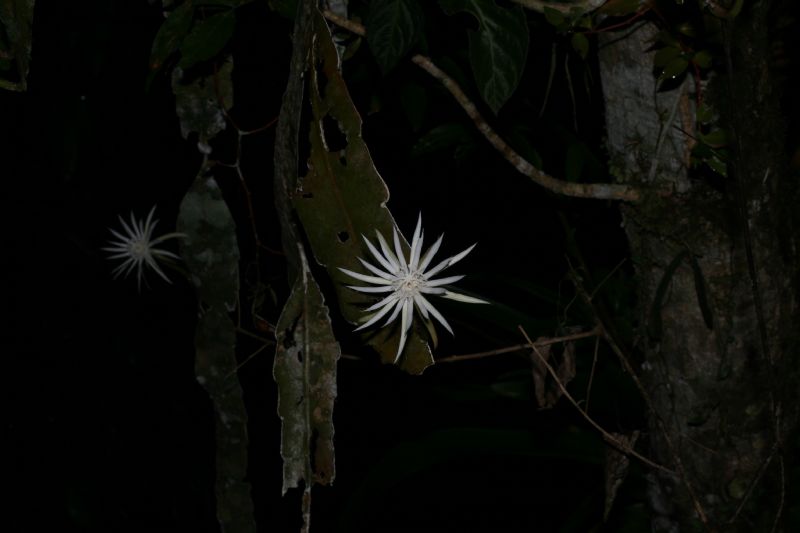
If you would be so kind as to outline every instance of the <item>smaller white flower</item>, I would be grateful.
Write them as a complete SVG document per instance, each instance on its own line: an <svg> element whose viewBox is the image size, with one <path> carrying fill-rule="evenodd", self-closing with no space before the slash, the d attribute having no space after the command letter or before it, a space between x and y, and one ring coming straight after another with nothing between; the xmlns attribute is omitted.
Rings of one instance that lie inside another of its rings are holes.
<svg viewBox="0 0 800 533"><path fill-rule="evenodd" d="M180 259L176 254L154 247L158 244L172 238L185 237L185 234L175 232L166 234L154 239L152 238L153 232L159 220L152 219L155 211L155 205L150 211L146 219L137 221L133 214L130 215L130 226L120 215L119 220L123 228L123 234L112 229L108 228L116 239L109 241L109 246L101 249L113 254L109 256L109 260L123 259L122 263L113 270L115 280L121 274L127 277L135 268L137 277L138 289L141 290L141 284L144 277L144 268L148 267L155 271L160 277L169 283L171 282L158 265L158 260L176 260Z"/></svg>
<svg viewBox="0 0 800 533"><path fill-rule="evenodd" d="M421 254L424 234L422 230L420 214L413 236L408 261L404 255L396 226L393 235L394 250L393 252L380 232L376 231L380 252L365 236L361 235L369 250L382 269L358 257L364 267L375 275L366 275L342 268L338 269L353 278L374 285L373 287L348 286L351 290L372 294L389 293L386 297L366 309L365 312L374 312L355 332L369 327L391 313L382 327L386 327L399 316L401 317L401 335L395 363L399 360L407 338L407 333L413 323L413 312L415 308L427 325L434 318L453 335L453 330L441 313L433 307L425 295L434 295L466 303L486 304L486 301L446 290L445 286L460 280L465 276L459 275L436 279L431 278L462 259L471 252L475 244L458 254L442 261L432 268L426 271L443 240L442 234L425 253Z"/></svg>

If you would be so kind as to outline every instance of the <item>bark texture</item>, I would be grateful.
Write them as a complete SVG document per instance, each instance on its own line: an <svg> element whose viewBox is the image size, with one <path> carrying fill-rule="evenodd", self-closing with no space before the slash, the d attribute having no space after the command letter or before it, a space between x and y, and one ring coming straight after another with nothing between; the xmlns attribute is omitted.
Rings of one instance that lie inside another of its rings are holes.
<svg viewBox="0 0 800 533"><path fill-rule="evenodd" d="M771 1L751 2L725 30L731 44L732 73L718 74L704 89L704 98L719 112L721 124L733 131L735 138L728 178L715 185L692 177L688 169L693 139L682 132L694 132L695 87L691 79L672 90L658 92L653 74L653 37L659 29L647 22L623 34L606 34L601 37L600 68L605 100L609 153L612 169L620 182L672 188L672 196L652 196L621 209L637 276L640 334L634 347L644 354L641 376L651 394L654 410L650 415L649 444L653 458L681 473L674 477L652 473L648 497L654 514L653 531L770 531L783 505L783 443L796 424L798 347L797 263L795 218L797 187L787 171L780 102L773 85L768 60Z"/></svg>

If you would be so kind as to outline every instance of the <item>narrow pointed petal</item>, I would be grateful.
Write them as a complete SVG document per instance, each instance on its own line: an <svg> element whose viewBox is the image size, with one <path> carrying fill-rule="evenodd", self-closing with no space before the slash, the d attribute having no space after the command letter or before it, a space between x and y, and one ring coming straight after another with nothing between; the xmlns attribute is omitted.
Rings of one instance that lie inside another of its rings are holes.
<svg viewBox="0 0 800 533"><path fill-rule="evenodd" d="M420 295L420 301L427 311L432 315L453 335L455 335L451 327L442 314L431 305L424 297Z"/></svg>
<svg viewBox="0 0 800 533"><path fill-rule="evenodd" d="M418 263L420 251L422 245L421 213L419 215L417 224L413 234L409 257L409 267L412 271L416 269Z"/></svg>
<svg viewBox="0 0 800 533"><path fill-rule="evenodd" d="M430 277L456 263L462 259L473 250L477 243L476 243L460 253L445 260L440 263L430 271L425 273L426 277L430 278Z"/></svg>
<svg viewBox="0 0 800 533"><path fill-rule="evenodd" d="M394 269L392 272L396 274L400 272L401 270L400 262L391 250L387 242L381 234L376 230L377 235L380 247L387 260L393 265Z"/></svg>
<svg viewBox="0 0 800 533"><path fill-rule="evenodd" d="M424 239L424 230L420 235L419 241L417 247L412 250L411 261L411 266L412 270L418 270L418 266L420 261L421 251L423 245Z"/></svg>
<svg viewBox="0 0 800 533"><path fill-rule="evenodd" d="M463 251L456 255L450 258L450 262L448 266L452 266L453 265L465 257L476 247L477 243L475 243Z"/></svg>
<svg viewBox="0 0 800 533"><path fill-rule="evenodd" d="M435 280L430 280L425 284L429 287L436 287L456 282L464 278L464 275L455 275L457 276L452 276Z"/></svg>
<svg viewBox="0 0 800 533"><path fill-rule="evenodd" d="M339 267L339 270L352 277L361 281L381 285L389 285L393 282L379 277L369 276L362 274L343 268Z"/></svg>
<svg viewBox="0 0 800 533"><path fill-rule="evenodd" d="M179 232L173 232L161 236L157 238L150 241L150 245L153 246L167 240L175 238L186 238L187 236L186 234Z"/></svg>
<svg viewBox="0 0 800 533"><path fill-rule="evenodd" d="M423 256L419 265L418 266L419 271L424 271L430 263L442 244L444 234L442 234L435 242L426 252Z"/></svg>
<svg viewBox="0 0 800 533"><path fill-rule="evenodd" d="M154 249L150 251L152 255L157 257L161 257L179 260L180 258L179 256L167 250Z"/></svg>
<svg viewBox="0 0 800 533"><path fill-rule="evenodd" d="M481 299L450 291L445 291L442 295L443 298L445 298L465 303L484 304L490 304L490 302Z"/></svg>
<svg viewBox="0 0 800 533"><path fill-rule="evenodd" d="M427 320L429 316L427 309L421 301L424 297L420 294L415 294L413 298L416 304L417 311L419 311L423 318Z"/></svg>
<svg viewBox="0 0 800 533"><path fill-rule="evenodd" d="M395 277L388 273L381 270L363 259L359 257L358 259L363 266L373 273L382 278L393 282L395 279Z"/></svg>
<svg viewBox="0 0 800 533"><path fill-rule="evenodd" d="M378 302L368 308L364 309L364 312L370 312L385 306L387 305L391 307L393 306L395 301L399 298L396 294L397 293L393 293Z"/></svg>
<svg viewBox="0 0 800 533"><path fill-rule="evenodd" d="M368 248L370 252L377 261L385 268L387 272L394 273L398 271L399 267L395 264L385 258L363 234L362 237Z"/></svg>
<svg viewBox="0 0 800 533"><path fill-rule="evenodd" d="M408 271L408 264L405 259L399 239L399 235L396 226L393 231L393 240L396 254L399 261L401 271L405 273Z"/></svg>
<svg viewBox="0 0 800 533"><path fill-rule="evenodd" d="M420 287L420 292L424 294L442 295L446 293L446 289L438 287Z"/></svg>
<svg viewBox="0 0 800 533"><path fill-rule="evenodd" d="M407 331L410 329L413 316L413 305L411 299L405 299L403 302L401 322L401 335L400 342L395 362L396 363L399 359L406 341Z"/></svg>
<svg viewBox="0 0 800 533"><path fill-rule="evenodd" d="M404 299L398 299L396 305L395 303L394 309L391 315L383 325L384 328L397 318L402 308L403 303Z"/></svg>
<svg viewBox="0 0 800 533"><path fill-rule="evenodd" d="M388 305L376 313L366 322L360 326L353 331L358 331L367 328L372 325L378 321L384 316L392 309L392 305Z"/></svg>
<svg viewBox="0 0 800 533"><path fill-rule="evenodd" d="M366 287L355 286L351 285L345 286L358 292L367 293L382 293L391 292L395 289L391 286Z"/></svg>

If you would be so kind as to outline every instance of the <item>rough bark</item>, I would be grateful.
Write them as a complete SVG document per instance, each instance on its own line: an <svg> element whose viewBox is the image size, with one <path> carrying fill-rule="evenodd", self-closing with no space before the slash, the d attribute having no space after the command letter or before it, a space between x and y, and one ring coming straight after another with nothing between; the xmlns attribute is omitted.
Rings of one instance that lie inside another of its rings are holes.
<svg viewBox="0 0 800 533"><path fill-rule="evenodd" d="M692 138L679 131L694 132L694 86L690 81L671 91L656 92L651 50L656 27L646 22L624 34L606 34L601 37L600 68L606 106L608 149L612 168L619 182L671 187L674 193L667 197L651 196L636 204L623 207L623 218L637 277L640 333L634 347L645 357L641 376L652 396L654 412L650 413L649 446L655 459L684 473L673 478L652 472L648 497L654 514L653 531L770 531L783 505L782 443L796 425L798 325L796 232L790 206L796 205L797 189L787 171L779 103L767 64L770 1L753 2L726 30L731 44L732 77L721 73L705 89L704 97L721 113L721 120L736 136L728 179L716 186L692 177L688 169Z"/></svg>

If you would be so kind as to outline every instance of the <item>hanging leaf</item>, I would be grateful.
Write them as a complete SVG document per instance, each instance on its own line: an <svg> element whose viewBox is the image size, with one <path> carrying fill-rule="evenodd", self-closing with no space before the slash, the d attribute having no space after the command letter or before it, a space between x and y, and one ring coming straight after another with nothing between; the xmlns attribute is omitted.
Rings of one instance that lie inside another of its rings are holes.
<svg viewBox="0 0 800 533"><path fill-rule="evenodd" d="M367 40L373 55L384 73L389 72L402 57L406 55L419 38L424 21L424 13L416 0L374 0L370 5L370 11L366 22Z"/></svg>
<svg viewBox="0 0 800 533"><path fill-rule="evenodd" d="M461 12L468 12L477 19L479 26L477 31L469 30L469 52L470 62L477 85L482 98L496 114L516 89L524 68L529 41L528 27L523 9L519 6L500 7L492 0L438 0L442 8L449 16Z"/></svg>
<svg viewBox="0 0 800 533"><path fill-rule="evenodd" d="M589 49L589 42L585 34L576 32L572 34L571 41L572 46L575 51L579 54L581 58L585 60L587 56Z"/></svg>
<svg viewBox="0 0 800 533"><path fill-rule="evenodd" d="M188 33L191 26L194 9L193 2L189 1L182 4L169 13L156 34L151 51L149 67L151 71L150 76L151 77L162 68L166 60L180 48L180 44Z"/></svg>
<svg viewBox="0 0 800 533"><path fill-rule="evenodd" d="M551 367L555 366L553 362L553 344L546 344L531 351L530 358L536 399L540 409L548 409L554 406L562 394L560 387L554 383L545 363L549 363ZM573 342L568 342L564 345L561 361L555 371L558 380L565 387L575 377L576 369L575 347ZM547 337L538 338L535 343L546 341Z"/></svg>
<svg viewBox="0 0 800 533"><path fill-rule="evenodd" d="M332 330L329 313L318 285L310 274L304 253L301 248L302 270L281 313L276 328L276 352L273 374L279 389L278 412L282 422L281 454L283 459L283 494L289 489L298 487L301 481L305 483L305 490L308 495L313 484L331 484L335 476L335 467L333 442L334 430L332 416L336 391L336 365L341 353Z"/></svg>
<svg viewBox="0 0 800 533"><path fill-rule="evenodd" d="M558 29L562 29L566 25L567 21L566 17L559 11L548 6L545 6L543 11L545 18L549 24L553 26Z"/></svg>
<svg viewBox="0 0 800 533"><path fill-rule="evenodd" d="M678 46L666 46L661 48L655 53L653 61L655 66L663 69L666 65L676 58L682 55L682 52Z"/></svg>
<svg viewBox="0 0 800 533"><path fill-rule="evenodd" d="M234 221L213 178L202 171L185 196L180 207L177 229L186 235L181 244L181 253L204 310L198 321L195 339L196 355L195 369L197 380L209 394L215 414L216 458L216 484L217 518L223 531L256 532L249 485L246 481L248 440L247 431L247 417L236 371L235 343L236 337L234 325L227 312L235 306L239 285L238 261L239 254Z"/></svg>
<svg viewBox="0 0 800 533"><path fill-rule="evenodd" d="M618 491L628 474L630 463L629 457L612 446L606 445L604 468L605 486L605 503L603 520L607 521ZM637 430L628 435L617 433L610 433L618 442L632 449L635 445L638 439L640 432Z"/></svg>
<svg viewBox="0 0 800 533"><path fill-rule="evenodd" d="M11 65L16 64L15 72L0 77L0 88L18 91L25 91L27 87L27 79L31 54L34 0L0 0L0 36L5 35L10 50L2 50L4 58L7 62L7 67L2 70L11 71Z"/></svg>
<svg viewBox="0 0 800 533"><path fill-rule="evenodd" d="M176 102L176 111L180 120L181 134L186 140L191 133L197 133L199 138L199 148L204 153L210 153L210 148L207 144L212 138L225 129L226 125L225 116L223 111L231 108L233 104L233 91L231 78L233 66L232 60L229 56L215 75L197 78L187 84L183 82L183 71L179 66L174 69L172 77L172 87Z"/></svg>
<svg viewBox="0 0 800 533"><path fill-rule="evenodd" d="M698 261L694 255L689 254L689 259L693 274L698 303L706 326L709 330L713 330L713 315L708 300L705 279Z"/></svg>
<svg viewBox="0 0 800 533"><path fill-rule="evenodd" d="M659 77L660 82L676 78L685 72L689 64L688 60L681 56L669 61L664 67Z"/></svg>
<svg viewBox="0 0 800 533"><path fill-rule="evenodd" d="M312 109L308 124L310 145L310 155L307 174L298 181L294 204L317 261L326 268L334 282L342 316L355 325L364 315L363 309L372 300L346 287L351 281L338 267L359 271L363 269L357 258L370 256L361 235L374 239L375 231L389 237L396 225L386 205L389 195L385 184L375 168L365 142L361 136L361 119L351 100L345 84L337 68L337 55L325 20L319 12L314 12L314 29L317 45L311 51L312 67L308 75L308 92ZM420 373L433 362L430 349L418 330L413 329L400 361L401 367L411 373ZM364 334L367 340L379 353L383 362L394 362L400 337L398 329L384 328ZM408 249L407 241L402 244Z"/></svg>
<svg viewBox="0 0 800 533"><path fill-rule="evenodd" d="M684 258L688 255L688 251L684 250L677 254L664 271L663 275L656 290L650 313L650 319L647 330L650 338L653 342L661 341L662 335L662 330L661 307L671 280Z"/></svg>
<svg viewBox="0 0 800 533"><path fill-rule="evenodd" d="M233 9L213 15L195 24L191 31L185 38L180 46L181 58L179 65L182 69L186 70L199 63L215 57L229 41L233 33L235 24L235 12Z"/></svg>

